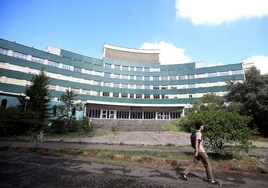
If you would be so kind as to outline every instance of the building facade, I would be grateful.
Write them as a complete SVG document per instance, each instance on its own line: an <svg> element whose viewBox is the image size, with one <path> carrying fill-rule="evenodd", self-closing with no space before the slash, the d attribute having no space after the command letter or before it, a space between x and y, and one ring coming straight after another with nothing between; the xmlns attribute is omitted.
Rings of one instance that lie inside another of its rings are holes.
<svg viewBox="0 0 268 188"><path fill-rule="evenodd" d="M24 95L26 87L30 85L32 76L39 73L43 67L51 81L49 88L51 92L51 100L57 101L60 97L67 89L71 89L78 95L77 100L83 103L85 108L84 115L92 118L115 119L175 119L180 117L184 114L184 110L199 100L207 93L211 92L223 97L226 93L226 81L232 80L239 81L244 81L243 63L205 67L203 63L197 62L182 64L164 65L160 64L159 59L160 50L153 50L133 49L104 44L103 55L101 59L89 57L65 50L50 46L44 51L5 40L0 39L0 97L1 106L8 106L14 103L16 96Z"/></svg>

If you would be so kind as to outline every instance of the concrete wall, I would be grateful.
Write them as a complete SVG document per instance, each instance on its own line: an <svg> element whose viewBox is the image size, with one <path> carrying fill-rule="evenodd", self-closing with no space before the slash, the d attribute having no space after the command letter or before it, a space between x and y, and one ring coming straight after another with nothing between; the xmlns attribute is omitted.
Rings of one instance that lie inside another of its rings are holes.
<svg viewBox="0 0 268 188"><path fill-rule="evenodd" d="M134 119L130 120L118 119L91 119L94 128L97 129L105 129L110 130L114 129L117 131L130 131L128 132L135 131L164 131L165 125L171 122L171 120L144 120Z"/></svg>

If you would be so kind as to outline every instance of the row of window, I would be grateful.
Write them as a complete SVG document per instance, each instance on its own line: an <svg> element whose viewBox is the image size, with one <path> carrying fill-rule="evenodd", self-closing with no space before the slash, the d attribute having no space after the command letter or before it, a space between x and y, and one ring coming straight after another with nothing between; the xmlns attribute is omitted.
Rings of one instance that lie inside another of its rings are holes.
<svg viewBox="0 0 268 188"><path fill-rule="evenodd" d="M120 70L134 72L160 72L160 68L156 68L144 67L139 67L129 66L112 64L105 63L104 66L105 68L110 69Z"/></svg>
<svg viewBox="0 0 268 188"><path fill-rule="evenodd" d="M30 60L37 63L44 64L55 67L76 72L80 72L82 73L100 76L103 76L107 78L112 78L129 80L148 81L158 81L179 80L190 79L207 78L220 76L237 75L243 74L243 70L230 71L211 73L200 74L190 75L165 76L139 76L123 74L116 74L108 72L104 72L104 73L96 71L89 70L78 67L67 65L48 60L40 59L42 58L34 57L28 58L28 55L14 51L12 54L13 57L19 58L27 60ZM138 67L127 66L115 65L105 63L105 67L126 70L133 72L133 71L137 71L142 72L140 71L149 72L159 72L160 68ZM7 55L8 55L8 50L1 48L0 49L0 53Z"/></svg>
<svg viewBox="0 0 268 188"><path fill-rule="evenodd" d="M180 112L175 111L175 112L147 111L123 111L117 110L97 109L87 109L86 115L90 118L112 119L175 119L180 118L181 114Z"/></svg>
<svg viewBox="0 0 268 188"><path fill-rule="evenodd" d="M108 72L104 72L104 77L108 78L112 78L129 80L148 81L169 81L182 80L191 79L208 78L221 76L238 75L243 74L243 71L241 70L238 70L234 71L229 71L212 73L200 74L190 75L186 75L168 76L139 76L123 74L117 74Z"/></svg>

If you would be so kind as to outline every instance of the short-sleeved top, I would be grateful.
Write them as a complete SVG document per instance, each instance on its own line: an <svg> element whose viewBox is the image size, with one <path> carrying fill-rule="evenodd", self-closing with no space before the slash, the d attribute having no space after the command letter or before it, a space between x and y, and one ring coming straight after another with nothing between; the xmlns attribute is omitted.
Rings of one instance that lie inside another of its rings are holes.
<svg viewBox="0 0 268 188"><path fill-rule="evenodd" d="M201 152L205 152L204 145L203 144L202 133L199 131L197 131L196 134L196 139L200 140L199 149L198 151Z"/></svg>

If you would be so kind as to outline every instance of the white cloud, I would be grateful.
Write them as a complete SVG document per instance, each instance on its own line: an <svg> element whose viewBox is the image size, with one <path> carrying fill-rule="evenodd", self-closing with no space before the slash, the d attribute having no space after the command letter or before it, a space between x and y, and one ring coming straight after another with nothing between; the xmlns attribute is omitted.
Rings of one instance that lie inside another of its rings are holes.
<svg viewBox="0 0 268 188"><path fill-rule="evenodd" d="M163 64L174 64L187 63L191 61L191 58L185 54L185 50L177 47L170 43L167 43L163 41L162 41L158 43L146 43L142 44L141 49L159 49L160 51L160 63Z"/></svg>
<svg viewBox="0 0 268 188"><path fill-rule="evenodd" d="M235 21L241 19L256 17L262 17L268 14L268 0L176 0L175 7L176 5L176 13L177 17L181 17L184 18L189 19L196 25L215 25L227 22Z"/></svg>
<svg viewBox="0 0 268 188"><path fill-rule="evenodd" d="M242 62L247 62L251 63L253 62L257 68L258 69L260 70L261 74L267 74L268 72L268 56L252 56Z"/></svg>

